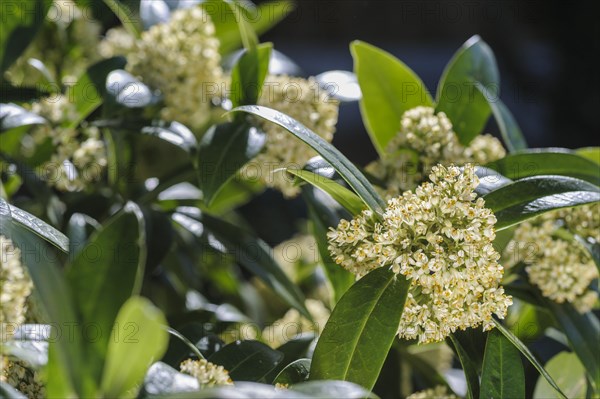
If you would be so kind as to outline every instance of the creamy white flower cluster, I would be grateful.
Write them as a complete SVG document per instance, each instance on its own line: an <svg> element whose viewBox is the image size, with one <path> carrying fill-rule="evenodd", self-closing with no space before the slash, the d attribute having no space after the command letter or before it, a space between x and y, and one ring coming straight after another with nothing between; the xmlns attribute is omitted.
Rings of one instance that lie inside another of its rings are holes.
<svg viewBox="0 0 600 399"><path fill-rule="evenodd" d="M305 79L286 76L270 76L266 78L258 104L275 109L295 119L327 141L332 142L338 116L338 102L329 98L326 92L320 88L314 78ZM258 120L258 124L266 134L266 143L262 152L244 169L243 174L252 178L258 178L268 186L278 189L287 197L295 197L301 189L293 185L293 180L279 169L289 167L302 168L306 162L317 154L314 150L282 128L270 122Z"/></svg>
<svg viewBox="0 0 600 399"><path fill-rule="evenodd" d="M195 377L198 381L201 388L228 385L234 385L227 370L223 366L219 366L204 359L194 360L188 359L181 363L180 368L181 372Z"/></svg>
<svg viewBox="0 0 600 399"><path fill-rule="evenodd" d="M411 284L398 332L401 338L416 339L421 343L440 341L454 331L483 325L484 331L493 328L492 315L503 318L512 299L499 284L503 276L503 268L498 262L500 256L493 246L496 218L485 206L484 200L476 197L474 190L479 184L473 165L467 164L462 173L459 167L436 165L429 176L430 182L423 183L413 192L409 191L389 200L381 222L375 222L371 210L365 210L351 221L342 220L336 229L328 232L329 250L334 261L353 273L359 278L378 267L388 267L396 273L404 275Z"/></svg>
<svg viewBox="0 0 600 399"><path fill-rule="evenodd" d="M598 300L598 294L590 288L590 284L599 277L597 268L589 253L580 245L576 242L565 240L555 235L560 227L558 221L573 211L576 217L570 218L571 224L581 217L591 211L592 207L587 205L586 209L567 209L543 215L530 222L521 223L516 229L512 240L507 246L504 253L507 260L507 266L511 267L521 262L525 264L529 280L541 290L542 295L558 303L571 302L578 312L583 313L590 311ZM589 226L585 224L584 230Z"/></svg>
<svg viewBox="0 0 600 399"><path fill-rule="evenodd" d="M31 293L33 286L32 282L21 262L21 254L20 249L15 246L11 240L0 234L0 324L10 323L15 325L19 325L25 322L25 317L27 309L26 304L27 298ZM0 340L3 342L11 338L8 333L14 329L8 328L1 328L1 333Z"/></svg>
<svg viewBox="0 0 600 399"><path fill-rule="evenodd" d="M101 40L98 45L98 52L102 57L107 58L118 56L126 56L134 50L136 43L135 39L124 27L116 27L108 30L105 35L104 39Z"/></svg>
<svg viewBox="0 0 600 399"><path fill-rule="evenodd" d="M447 165L453 164L460 165L471 163L480 165L505 157L505 151L499 140L490 135L479 135L466 147L460 143L451 122L443 111L435 114L433 108L420 106L406 111L402 116L400 129L397 135L388 143L385 156L367 166L366 170L386 184L384 195L388 197L396 196L406 190L410 190L425 179L433 166L438 164Z"/></svg>
<svg viewBox="0 0 600 399"><path fill-rule="evenodd" d="M568 230L584 238L592 238L596 243L600 243L600 203L595 203L572 208L567 208L556 211L556 218L551 213L549 217L554 219L558 218L563 220Z"/></svg>
<svg viewBox="0 0 600 399"><path fill-rule="evenodd" d="M99 128L91 126L81 126L77 128L64 127L64 122L72 121L77 118L77 112L74 104L70 102L66 96L55 98L47 98L32 104L32 111L46 118L52 126L41 125L34 128L31 133L29 140L24 142L23 147L24 156L33 153L36 147L49 139L55 148L50 160L41 165L41 177L50 185L61 191L83 191L101 178L108 164L105 144L101 137Z"/></svg>
<svg viewBox="0 0 600 399"><path fill-rule="evenodd" d="M309 332L313 332L317 334L321 333L330 316L330 312L321 301L313 299L307 299L305 302L306 307L315 322L309 320L304 317L295 309L288 310L285 315L264 329L261 336L263 341L273 348L277 348L284 344L299 334Z"/></svg>
<svg viewBox="0 0 600 399"><path fill-rule="evenodd" d="M223 81L223 72L220 66L219 41L215 35L215 27L209 15L200 7L192 7L174 11L168 23L154 25L148 30L142 33L141 39L135 42L134 50L128 56L128 69L152 88L160 90L164 97L165 106L162 110L162 117L167 120L176 120L191 128L200 128L210 120L211 94L215 94Z"/></svg>
<svg viewBox="0 0 600 399"><path fill-rule="evenodd" d="M449 393L447 387L442 385L438 385L433 388L413 393L406 398L409 399L460 399L455 394Z"/></svg>

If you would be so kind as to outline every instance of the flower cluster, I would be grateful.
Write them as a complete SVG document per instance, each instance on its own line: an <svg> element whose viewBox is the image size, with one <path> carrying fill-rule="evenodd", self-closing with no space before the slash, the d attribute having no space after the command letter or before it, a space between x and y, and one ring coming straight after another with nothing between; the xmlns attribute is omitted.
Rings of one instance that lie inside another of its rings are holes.
<svg viewBox="0 0 600 399"><path fill-rule="evenodd" d="M45 389L40 377L40 374L28 368L24 362L18 361L10 361L6 358L0 356L0 365L2 369L0 373L0 380L7 383L16 389L30 399L46 398Z"/></svg>
<svg viewBox="0 0 600 399"><path fill-rule="evenodd" d="M200 128L210 120L210 112L212 101L211 93L216 94L223 80L223 72L220 66L219 41L215 35L215 27L209 15L200 7L192 7L174 11L168 23L154 25L148 30L142 33L141 39L136 42L133 50L128 57L128 69L152 88L160 90L164 97L165 106L162 110L162 117L168 121L176 120L191 128Z"/></svg>
<svg viewBox="0 0 600 399"><path fill-rule="evenodd" d="M118 56L125 56L134 50L136 42L135 38L123 27L116 27L108 30L105 35L104 39L98 44L98 52L102 57L107 58Z"/></svg>
<svg viewBox="0 0 600 399"><path fill-rule="evenodd" d="M31 293L33 285L24 267L21 263L21 254L19 249L13 245L12 241L4 236L0 235L0 324L10 323L18 325L24 323L27 309L26 304L27 298ZM11 338L7 333L13 329L2 328L0 339L3 342Z"/></svg>
<svg viewBox="0 0 600 399"><path fill-rule="evenodd" d="M592 238L596 243L600 243L600 204L597 203L571 208L567 208L556 211L556 217L562 219L569 230L573 233L587 239ZM550 217L554 217L551 214Z"/></svg>
<svg viewBox="0 0 600 399"><path fill-rule="evenodd" d="M380 221L375 221L373 212L366 210L349 222L343 219L336 229L328 233L329 251L336 262L360 278L375 268L389 266L395 273L404 275L411 284L398 332L399 336L408 339L418 339L419 343L439 342L454 331L482 325L485 331L493 327L492 314L503 318L512 299L499 284L503 276L503 268L498 262L500 256L493 246L496 218L490 210L484 207L484 200L476 197L474 190L479 183L473 165L465 165L463 172L456 166L446 167L440 165L433 167L428 182L423 183L413 192L407 191L401 196L390 199Z"/></svg>
<svg viewBox="0 0 600 399"><path fill-rule="evenodd" d="M330 316L330 312L321 301L313 299L307 299L305 302L306 307L315 322L312 322L304 317L295 309L290 309L283 317L264 329L262 333L262 340L273 348L277 348L301 333L312 332L319 334L321 333Z"/></svg>
<svg viewBox="0 0 600 399"><path fill-rule="evenodd" d="M327 93L320 89L316 81L312 78L306 79L283 76L268 76L265 83L259 100L259 104L279 111L297 120L327 141L331 142L334 134L338 116L338 102L328 97ZM299 192L299 188L293 185L289 177L283 172L277 169L291 167L302 168L308 160L318 154L300 140L292 136L284 129L272 123L258 120L260 127L266 134L266 143L262 153L257 156L250 167L246 167L244 174L249 176L254 175L268 186L278 189L287 197L295 197Z"/></svg>
<svg viewBox="0 0 600 399"><path fill-rule="evenodd" d="M521 262L525 264L529 280L540 289L542 295L558 303L570 302L581 314L590 311L598 299L598 294L590 288L590 284L599 277L597 268L593 260L587 251L575 241L568 241L556 235L560 228L559 221L564 218L566 220L570 213L574 214L565 225L574 227L575 231L585 231L589 225L584 223L579 230L574 223L592 210L588 206L587 209L571 209L561 210L543 215L530 222L521 223L515 231L512 241L506 246L505 255L507 259L507 266L513 266Z"/></svg>
<svg viewBox="0 0 600 399"><path fill-rule="evenodd" d="M77 114L74 104L68 101L67 97L63 96L55 99L47 98L32 104L32 111L44 117L49 121L50 125L37 126L23 144L23 153L27 156L35 152L36 148L49 139L54 147L50 160L41 165L42 177L48 184L61 191L83 191L91 184L99 180L102 176L107 164L106 146L100 135L99 128L92 126L82 126L78 128L65 127L63 122L76 120Z"/></svg>
<svg viewBox="0 0 600 399"><path fill-rule="evenodd" d="M198 381L201 388L226 385L234 385L227 370L204 359L194 360L188 359L181 363L180 368L181 372L195 377Z"/></svg>
<svg viewBox="0 0 600 399"><path fill-rule="evenodd" d="M388 197L393 197L406 190L410 190L425 179L433 166L438 164L447 165L453 164L462 165L468 163L483 164L505 157L505 151L498 139L488 135L481 135L477 137L466 147L460 143L451 122L443 112L435 114L433 108L420 106L406 111L402 116L400 129L397 135L388 143L385 156L378 160L368 165L366 170L386 184L386 190L384 194Z"/></svg>
<svg viewBox="0 0 600 399"><path fill-rule="evenodd" d="M409 399L458 399L459 397L452 393L449 393L447 387L442 385L438 385L433 388L413 393L406 398Z"/></svg>

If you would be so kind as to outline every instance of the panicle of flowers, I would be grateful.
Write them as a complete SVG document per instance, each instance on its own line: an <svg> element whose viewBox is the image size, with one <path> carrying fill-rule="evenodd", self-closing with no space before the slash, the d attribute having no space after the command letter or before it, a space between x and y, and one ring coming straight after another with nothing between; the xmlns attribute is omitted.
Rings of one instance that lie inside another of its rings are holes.
<svg viewBox="0 0 600 399"><path fill-rule="evenodd" d="M176 120L191 128L200 128L209 121L212 101L211 95L216 94L223 80L220 64L219 41L215 35L215 27L209 15L200 6L176 10L167 23L154 25L148 30L142 33L141 39L136 42L133 50L128 57L128 69L152 88L160 90L164 97L165 106L162 110L162 117L167 120Z"/></svg>
<svg viewBox="0 0 600 399"><path fill-rule="evenodd" d="M304 317L295 309L288 310L285 315L264 329L261 336L263 341L273 348L277 348L292 339L297 335L302 333L313 332L317 334L321 333L330 315L330 312L321 301L313 299L307 299L305 302L306 307L315 322L310 321Z"/></svg>
<svg viewBox="0 0 600 399"><path fill-rule="evenodd" d="M98 43L98 52L102 57L107 58L118 56L126 56L134 50L136 42L135 38L124 28L119 26L119 27L112 28L107 31L104 38Z"/></svg>
<svg viewBox="0 0 600 399"><path fill-rule="evenodd" d="M326 92L320 88L314 78L305 79L286 76L275 76L271 75L266 78L258 104L275 109L297 120L327 141L331 143L334 134L338 116L338 102L329 98ZM294 137L284 129L270 122L258 120L258 124L266 134L266 143L263 150L242 173L250 177L257 177L268 186L279 190L287 197L295 197L300 190L286 174L278 169L289 167L301 168L317 153L300 140Z"/></svg>
<svg viewBox="0 0 600 399"><path fill-rule="evenodd" d="M448 165L452 164L461 165L468 163L483 164L505 157L505 151L499 140L490 135L479 135L466 147L460 143L451 122L443 112L434 113L434 109L430 107L419 106L408 110L402 115L399 133L386 146L386 155L368 165L366 170L386 184L384 195L388 197L393 197L404 191L413 189L426 178L433 166L439 164Z"/></svg>
<svg viewBox="0 0 600 399"><path fill-rule="evenodd" d="M598 300L598 293L590 288L590 284L599 277L597 268L589 253L578 243L574 241L568 241L556 235L561 226L559 221L568 217L572 211L575 215L564 225L568 227L573 226L573 230L581 232L588 228L587 222L581 229L577 229L576 221L582 222L585 215L590 215L593 206L587 206L582 210L577 208L565 209L545 214L532 221L521 223L516 229L513 237L505 249L504 254L509 268L521 262L526 265L525 269L531 283L538 287L544 296L558 303L570 302L581 314L590 311Z"/></svg>
<svg viewBox="0 0 600 399"><path fill-rule="evenodd" d="M596 243L600 243L600 203L595 203L572 208L567 208L556 211L556 217L563 220L568 230L586 239L592 238ZM549 217L553 217L552 213Z"/></svg>
<svg viewBox="0 0 600 399"><path fill-rule="evenodd" d="M230 377L228 371L221 366L211 363L204 359L194 360L188 359L181 363L180 368L181 372L195 377L198 381L201 388L213 387L214 386L233 385L233 382Z"/></svg>
<svg viewBox="0 0 600 399"><path fill-rule="evenodd" d="M54 98L46 98L32 104L32 111L46 118L50 123L46 125L36 126L23 142L22 151L25 156L29 156L33 154L38 146L49 140L55 148L49 160L41 165L41 177L50 185L61 191L82 191L100 179L108 163L105 144L97 127L84 125L77 128L63 126L65 122L75 120L77 116L76 106L65 96Z"/></svg>
<svg viewBox="0 0 600 399"><path fill-rule="evenodd" d="M446 386L438 385L433 388L427 389L422 391L416 392L408 396L407 399L459 399L459 397L454 394L449 392Z"/></svg>
<svg viewBox="0 0 600 399"><path fill-rule="evenodd" d="M374 221L372 212L367 209L351 221L342 220L336 229L328 232L329 250L335 262L353 273L359 278L378 267L389 267L394 273L404 275L411 283L398 333L401 338L418 339L419 344L440 341L458 329L473 328L483 324L484 331L493 328L492 314L503 318L512 299L499 284L503 276L503 268L498 262L500 256L493 246L496 219L482 198L476 198L474 190L479 183L473 165L467 164L462 172L458 167L434 166L429 177L431 181L423 183L412 192L407 190L401 196L389 199L381 222Z"/></svg>

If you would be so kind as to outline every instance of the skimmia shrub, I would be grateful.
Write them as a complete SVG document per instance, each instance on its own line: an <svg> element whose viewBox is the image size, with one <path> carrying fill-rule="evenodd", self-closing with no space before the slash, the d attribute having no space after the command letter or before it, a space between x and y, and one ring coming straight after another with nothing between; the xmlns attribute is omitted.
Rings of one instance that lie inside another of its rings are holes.
<svg viewBox="0 0 600 399"><path fill-rule="evenodd" d="M448 61L434 94L407 65L383 50L358 40L349 46L355 69L305 76L293 61L257 38L295 9L291 0L266 1L257 6L247 1L119 1L23 0L3 3L0 42L0 306L0 397L145 398L174 397L371 398L534 398L597 397L600 393L599 310L598 281L600 262L600 149L529 148L515 118L501 100L500 79L493 51L479 36L471 37ZM359 102L362 120L378 156L367 165L357 166L332 144L339 113L352 112L345 102ZM289 222L272 204L253 215L253 206L275 196L301 210L291 239ZM499 137L483 132L490 123L500 132ZM276 238L264 237L265 225Z"/></svg>

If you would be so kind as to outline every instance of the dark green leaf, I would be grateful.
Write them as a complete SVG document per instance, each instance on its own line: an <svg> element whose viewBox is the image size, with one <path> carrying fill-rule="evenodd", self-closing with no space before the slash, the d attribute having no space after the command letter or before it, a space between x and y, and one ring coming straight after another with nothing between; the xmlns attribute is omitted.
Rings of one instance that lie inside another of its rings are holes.
<svg viewBox="0 0 600 399"><path fill-rule="evenodd" d="M362 99L360 103L361 112L365 126L377 151L383 156L387 144L399 131L401 118L405 111L418 106L432 106L433 102L424 84L412 70L392 55L367 43L355 40L350 46L354 61L354 71L357 76L362 94Z"/></svg>
<svg viewBox="0 0 600 399"><path fill-rule="evenodd" d="M163 0L140 0L139 4L139 13L144 29L148 29L154 25L168 22L171 15L171 11L169 5Z"/></svg>
<svg viewBox="0 0 600 399"><path fill-rule="evenodd" d="M309 359L299 359L287 365L278 375L272 383L289 384L293 384L301 382L308 380L310 370L311 360Z"/></svg>
<svg viewBox="0 0 600 399"><path fill-rule="evenodd" d="M306 399L313 398L315 399L319 396L311 396L290 390L283 389L278 390L272 385L249 382L236 382L234 386L222 386L203 389L191 392L170 393L151 396L152 399L248 399ZM340 399L339 396L334 399Z"/></svg>
<svg viewBox="0 0 600 399"><path fill-rule="evenodd" d="M251 50L245 50L240 56L232 71L231 91L230 98L233 107L255 104L258 102L263 84L268 71L270 58L272 47L272 43L264 43Z"/></svg>
<svg viewBox="0 0 600 399"><path fill-rule="evenodd" d="M197 141L194 135L187 127L180 123L176 122L171 122L167 123L161 122L151 126L146 126L141 129L141 133L157 137L171 144L176 146L189 153L192 153L197 148Z"/></svg>
<svg viewBox="0 0 600 399"><path fill-rule="evenodd" d="M480 396L481 399L496 398L518 398L525 397L525 379L523 366L519 351L498 331L495 329L489 332L484 357Z"/></svg>
<svg viewBox="0 0 600 399"><path fill-rule="evenodd" d="M42 87L20 86L14 86L7 82L0 82L0 102L4 103L15 102L19 103L32 101L45 96L53 94L52 90L46 90Z"/></svg>
<svg viewBox="0 0 600 399"><path fill-rule="evenodd" d="M473 355L477 355L466 350L458 338L452 334L449 338L462 366L463 371L464 371L468 389L467 398L472 399L477 399L480 395L480 388L478 371L479 367Z"/></svg>
<svg viewBox="0 0 600 399"><path fill-rule="evenodd" d="M293 386L289 389L295 393L299 392L314 398L325 399L338 399L342 398L347 399L351 399L378 398L373 393L359 385L350 382L342 381L333 381L309 381L293 385Z"/></svg>
<svg viewBox="0 0 600 399"><path fill-rule="evenodd" d="M210 128L201 141L198 156L198 163L199 183L203 193L205 202L209 205L221 189L235 174L241 167L257 155L264 146L266 139L265 133L247 123L224 123Z"/></svg>
<svg viewBox="0 0 600 399"><path fill-rule="evenodd" d="M135 16L126 4L119 0L103 0L106 5L110 8L120 21L129 34L136 38L140 36L141 30Z"/></svg>
<svg viewBox="0 0 600 399"><path fill-rule="evenodd" d="M225 346L208 358L209 361L222 366L229 371L230 377L235 381L245 381L258 382L264 379L269 372L274 369L283 358L283 354L258 341L238 341Z"/></svg>
<svg viewBox="0 0 600 399"><path fill-rule="evenodd" d="M4 73L19 57L26 49L37 33L42 26L46 15L52 4L52 0L19 0L21 1L3 2L2 9L2 18L0 26L0 81Z"/></svg>
<svg viewBox="0 0 600 399"><path fill-rule="evenodd" d="M518 339L513 333L503 326L500 322L493 318L493 321L500 332L520 351L522 355L526 357L530 362L547 381L561 396L563 398L567 398L552 378L535 357L523 342Z"/></svg>
<svg viewBox="0 0 600 399"><path fill-rule="evenodd" d="M511 183L512 181L496 171L486 167L477 166L475 169L475 173L479 179L479 184L474 191L480 196L486 195L487 194Z"/></svg>
<svg viewBox="0 0 600 399"><path fill-rule="evenodd" d="M432 364L424 359L424 355L419 356L411 353L403 347L400 355L402 360L407 362L415 373L426 382L432 386L442 385L447 387L450 392L452 391L446 380Z"/></svg>
<svg viewBox="0 0 600 399"><path fill-rule="evenodd" d="M496 229L500 230L509 227L522 221L555 209L575 206L600 201L600 188L588 182L570 177L558 176L536 176L522 179L504 186L483 196L485 200L485 206L493 211L497 218Z"/></svg>
<svg viewBox="0 0 600 399"><path fill-rule="evenodd" d="M122 69L117 69L110 72L106 78L106 91L111 97L114 102L122 106L129 108L141 108L158 101L158 99L153 93L150 88L128 72Z"/></svg>
<svg viewBox="0 0 600 399"><path fill-rule="evenodd" d="M589 182L598 185L600 184L600 166L592 161L574 153L570 150L549 148L550 149L538 149L521 152L509 155L504 158L486 165L486 167L494 170L511 179L516 180L531 176L542 175L557 175L575 177Z"/></svg>
<svg viewBox="0 0 600 399"><path fill-rule="evenodd" d="M140 297L131 297L120 309L111 333L113 339L109 340L105 365L101 385L103 396L109 398L136 398L137 390L153 361L161 358L167 348L168 340L168 334L166 328L166 320L162 313L147 299Z"/></svg>
<svg viewBox="0 0 600 399"><path fill-rule="evenodd" d="M224 221L192 209L178 208L178 213L173 214L173 220L196 235L202 235L206 227L226 248L229 253L234 256L236 261L259 278L286 302L296 309L310 320L311 316L304 304L304 299L300 290L292 283L272 257L272 250L262 241L243 229Z"/></svg>
<svg viewBox="0 0 600 399"><path fill-rule="evenodd" d="M65 252L69 252L69 239L61 232L35 216L19 208L9 204L0 198L0 207L2 207L4 213L8 212L11 216L11 223L17 223L49 242L58 248Z"/></svg>
<svg viewBox="0 0 600 399"><path fill-rule="evenodd" d="M5 104L0 104L0 134L14 128L31 125L40 124L45 124L46 120L42 117L19 106L11 103Z"/></svg>
<svg viewBox="0 0 600 399"><path fill-rule="evenodd" d="M444 112L449 118L453 125L454 130L462 144L466 145L481 132L490 115L490 107L489 102L496 101L498 97L500 80L495 58L491 48L478 36L473 36L457 51L446 67L439 82L437 92L437 112ZM488 96L483 95L477 88L478 84L484 87Z"/></svg>
<svg viewBox="0 0 600 399"><path fill-rule="evenodd" d="M164 394L165 395L187 392L197 391L200 387L197 379L189 375L178 372L177 370L162 362L155 362L150 368L144 379L144 383L141 389L140 396L141 398Z"/></svg>
<svg viewBox="0 0 600 399"><path fill-rule="evenodd" d="M0 395L2 398L9 399L27 399L27 397L23 394L15 389L5 381L0 381Z"/></svg>
<svg viewBox="0 0 600 399"><path fill-rule="evenodd" d="M358 101L362 98L362 94L357 77L354 73L341 70L335 70L331 71L326 71L314 77L321 89L326 91L330 97L341 102L351 102Z"/></svg>
<svg viewBox="0 0 600 399"><path fill-rule="evenodd" d="M382 212L386 204L377 193L373 187L359 170L342 154L332 145L316 134L294 119L278 111L262 106L243 106L235 109L231 112L246 112L255 115L280 126L310 146L335 168L342 177L366 204L372 210L376 213Z"/></svg>
<svg viewBox="0 0 600 399"><path fill-rule="evenodd" d="M328 194L353 215L359 214L364 208L365 203L356 194L334 181L323 176L306 170L292 169L289 168L285 170L291 174L312 185L322 190Z"/></svg>
<svg viewBox="0 0 600 399"><path fill-rule="evenodd" d="M84 247L79 252L67 269L66 274L81 318L84 323L93 323L100 332L98 338L90 341L87 357L95 367L95 376L99 382L108 345L111 337L107 332L111 330L118 313L125 302L133 295L140 291L146 256L144 221L141 210L133 203L128 203L122 211L108 221L106 225L92 236Z"/></svg>
<svg viewBox="0 0 600 399"><path fill-rule="evenodd" d="M477 84L477 88L480 90L484 97L488 102L500 131L504 142L510 153L514 153L516 151L527 149L527 144L523 134L514 117L510 111L500 99L492 94L486 87L480 84Z"/></svg>
<svg viewBox="0 0 600 399"><path fill-rule="evenodd" d="M408 290L409 284L404 277L398 276L384 267L373 271L354 284L342 297L333 311L317 344L313 357L310 380L331 379L349 381L359 384L369 390L374 386L388 352L397 333Z"/></svg>
<svg viewBox="0 0 600 399"><path fill-rule="evenodd" d="M284 354L284 357L274 370L272 370L266 378L266 382L272 382L283 369L294 361L304 358L309 357L309 349L317 337L314 333L303 333L289 340L277 348L278 351Z"/></svg>
<svg viewBox="0 0 600 399"><path fill-rule="evenodd" d="M73 259L79 251L84 248L90 235L101 227L99 223L94 219L87 215L79 213L74 213L69 220L67 228L67 232L69 241L69 254Z"/></svg>

